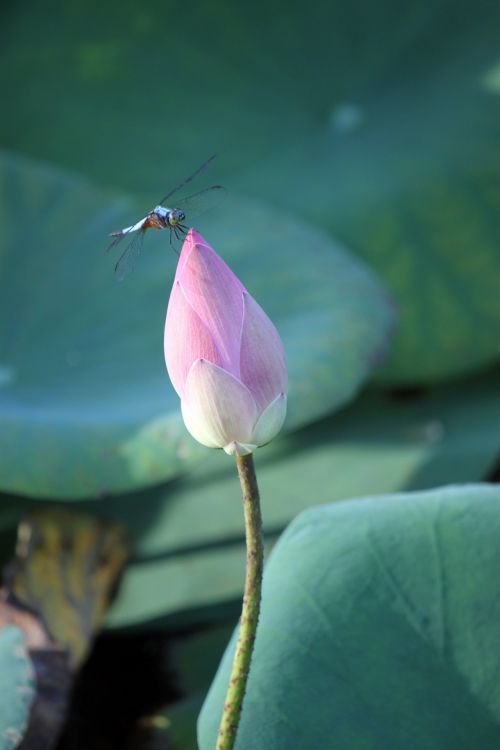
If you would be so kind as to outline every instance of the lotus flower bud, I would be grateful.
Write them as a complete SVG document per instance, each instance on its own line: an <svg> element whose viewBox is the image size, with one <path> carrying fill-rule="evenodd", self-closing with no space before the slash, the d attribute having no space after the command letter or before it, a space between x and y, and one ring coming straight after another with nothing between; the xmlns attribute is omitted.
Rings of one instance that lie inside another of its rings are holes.
<svg viewBox="0 0 500 750"><path fill-rule="evenodd" d="M265 313L226 264L195 230L190 229L183 245L168 306L165 328L165 359L171 381L181 400L182 414L187 428L193 437L205 446L224 449L229 454L244 455L267 443L279 432L286 414L287 386L287 370L283 346L276 329Z"/></svg>

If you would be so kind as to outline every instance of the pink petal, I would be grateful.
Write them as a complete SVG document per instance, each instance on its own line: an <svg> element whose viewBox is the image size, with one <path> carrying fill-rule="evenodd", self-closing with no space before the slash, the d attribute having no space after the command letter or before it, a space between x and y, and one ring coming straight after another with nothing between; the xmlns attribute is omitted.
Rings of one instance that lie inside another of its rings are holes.
<svg viewBox="0 0 500 750"><path fill-rule="evenodd" d="M195 230L190 229L184 242L176 276L189 303L208 330L219 353L222 366L234 375L239 378L239 345L243 314L242 292L246 290L239 280L219 256Z"/></svg>
<svg viewBox="0 0 500 750"><path fill-rule="evenodd" d="M223 448L234 442L245 444L251 443L253 427L257 417L256 405L250 392L240 381L217 365L205 360L200 359L193 364L187 379L185 396L182 402L183 417L187 428L196 440L207 446Z"/></svg>
<svg viewBox="0 0 500 750"><path fill-rule="evenodd" d="M244 295L244 317L241 338L240 367L240 377L251 392L256 402L258 410L261 411L280 394L287 394L287 370L284 349L277 330L266 314L253 298L245 290Z"/></svg>
<svg viewBox="0 0 500 750"><path fill-rule="evenodd" d="M188 373L194 361L198 359L206 359L217 364L222 364L222 359L208 330L197 314L188 302L179 283L175 280L170 297L167 312L164 337L164 344L165 358L168 372L173 385L179 396L183 398L185 391L185 385Z"/></svg>

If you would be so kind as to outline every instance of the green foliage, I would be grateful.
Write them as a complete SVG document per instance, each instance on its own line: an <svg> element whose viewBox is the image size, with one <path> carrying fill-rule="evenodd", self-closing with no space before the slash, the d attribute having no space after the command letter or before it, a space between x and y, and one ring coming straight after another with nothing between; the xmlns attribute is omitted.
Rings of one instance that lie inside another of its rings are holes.
<svg viewBox="0 0 500 750"><path fill-rule="evenodd" d="M423 67L431 74L451 46L450 10L454 10L454 33L485 28L495 9L484 0L478 1L476 19L470 19L470 6L463 1L458 9L448 0L424 0L410 10L395 0L385 0L383 9L366 2L354 7L336 3L309 5L306 17L303 3L293 2L272 6L260 0L249 5L217 0L209 4L199 0L182 9L161 0L152 0L145 6L116 0L100 3L76 0L55 8L31 0L11 7L4 16L0 34L3 64L0 68L0 83L11 94L0 123L0 139L7 146L80 171L101 182L164 195L171 174L186 171L186 155L193 159L193 168L212 152L218 153L226 173L266 160L299 137L308 143L317 123L328 125L331 113L344 101L356 101L363 91L376 91L393 78ZM297 170L293 183L299 191L302 175ZM427 56L421 61L419 46L426 43ZM489 28L489 39L496 41L495 28Z"/></svg>
<svg viewBox="0 0 500 750"><path fill-rule="evenodd" d="M13 750L19 743L23 735L34 694L34 676L32 666L26 650L25 639L20 629L15 626L9 625L0 630L0 750Z"/></svg>
<svg viewBox="0 0 500 750"><path fill-rule="evenodd" d="M483 485L444 488L426 493L368 498L305 511L290 525L275 548L265 574L262 612L236 749L284 748L352 750L392 748L396 750L468 750L472 747L495 748L500 743L500 688L498 683L500 622L500 545L500 488ZM200 750L213 749L235 644L232 639L198 721Z"/></svg>
<svg viewBox="0 0 500 750"><path fill-rule="evenodd" d="M161 341L166 302L175 263L164 232L148 238L135 273L120 285L113 278L114 257L103 254L109 231L129 224L214 152L219 157L197 187L220 182L228 188L228 201L196 223L275 321L284 339L290 366L290 408L284 436L256 454L268 551L289 521L304 508L366 494L374 499L306 512L285 532L270 563L259 653L240 743L247 750L259 747L350 750L465 750L498 746L497 634L497 491L477 488L387 499L374 495L484 479L498 458L499 373L459 383L457 379L498 362L500 313L498 286L500 91L498 40L500 5L487 1L422 0L418 3L246 3L198 0L185 8L160 1L46 4L30 0L1 9L0 84L6 93L0 126L0 169L0 490L0 563L12 556L15 524L30 500L57 500L123 521L134 540L136 553L108 619L111 629L160 622L179 627L238 613L245 560L240 494L232 460L199 447L187 434L164 367ZM178 748L193 747L192 721L221 643L178 647L187 697L164 714ZM19 696L3 647L21 636L11 629L0 634L0 730L6 704ZM420 394L367 393L344 409L388 352L376 385L425 385ZM213 737L225 680L220 674L203 716L203 744ZM393 316L389 293L400 318L392 343L387 339ZM350 253L355 253L380 275L388 291ZM252 714L264 737L248 737Z"/></svg>
<svg viewBox="0 0 500 750"><path fill-rule="evenodd" d="M168 381L162 354L162 332L175 255L169 251L166 233L146 237L147 245L134 274L120 285L113 276L113 259L103 256L108 231L128 224L147 210L136 201L121 199L77 177L6 154L0 161L0 264L0 488L38 498L80 498L136 489L173 477L206 452L189 437L181 421L179 401ZM386 347L392 312L385 290L368 270L325 235L298 220L252 200L231 197L224 203L225 217L214 213L204 221L208 237L275 321L284 339L290 370L289 430L317 418L352 398Z"/></svg>
<svg viewBox="0 0 500 750"><path fill-rule="evenodd" d="M494 76L498 63L498 46L492 29L500 25L500 6L491 4L472 21L469 6L453 21L454 31L443 40L435 27L413 40L396 71L392 68L379 86L361 93L347 91L345 101L333 101L329 120L315 124L308 133L270 159L256 164L238 182L281 207L292 209L339 237L370 263L387 283L400 310L400 323L390 357L379 377L386 383L411 384L436 382L477 370L499 359L498 332L500 321L498 274L500 267L500 196L497 188L500 160L500 87Z"/></svg>
<svg viewBox="0 0 500 750"><path fill-rule="evenodd" d="M381 6L366 2L347 6L340 2L311 4L289 3L280 9L261 0L248 5L219 0L214 3L195 2L172 21L178 10L157 0L141 8L113 0L90 8L83 0L70 3L52 14L34 0L11 7L3 22L0 80L11 93L0 123L0 137L5 145L79 170L103 183L160 195L211 152L220 153L218 179L289 210L328 230L369 261L387 282L401 309L401 326L382 378L397 383L434 382L478 369L498 359L499 194L496 187L499 163L500 113L497 30L500 23L500 6L488 0L479 0L471 14L470 3L424 0L412 7L389 0Z"/></svg>
<svg viewBox="0 0 500 750"><path fill-rule="evenodd" d="M269 547L288 522L305 507L318 504L317 488L321 487L321 500L327 503L348 497L429 488L447 483L479 481L493 468L498 451L498 425L500 421L500 377L494 374L450 387L440 387L418 395L393 397L375 392L364 394L350 407L311 426L281 437L255 455L263 503L264 524ZM133 538L136 553L123 578L119 593L108 617L108 625L117 629L166 618L174 626L231 614L237 617L243 585L245 556L240 490L232 462L223 452L211 452L207 460L174 481L148 491L110 497L103 501L78 503L76 507L122 520ZM20 497L0 496L0 556L4 564L11 555L14 543L13 528L30 503Z"/></svg>
<svg viewBox="0 0 500 750"><path fill-rule="evenodd" d="M445 483L479 481L492 468L498 451L498 425L500 421L500 383L497 375L448 388L437 388L412 399L392 398L376 393L366 394L346 410L309 427L278 439L264 451L258 451L255 458L262 499L264 526L269 547L288 522L305 507L363 495L429 488ZM136 554L123 579L123 584L107 621L114 627L135 625L167 616L170 623L176 625L223 615L231 603L233 615L239 611L244 576L245 554L241 496L233 462L221 452L186 476L149 492L119 497L89 507L122 519L135 539Z"/></svg>

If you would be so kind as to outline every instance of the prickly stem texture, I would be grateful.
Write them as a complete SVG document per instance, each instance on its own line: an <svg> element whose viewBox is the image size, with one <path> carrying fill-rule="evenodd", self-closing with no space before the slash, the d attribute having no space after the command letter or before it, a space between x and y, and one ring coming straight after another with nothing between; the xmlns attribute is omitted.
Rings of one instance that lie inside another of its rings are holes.
<svg viewBox="0 0 500 750"><path fill-rule="evenodd" d="M263 563L263 551L262 524L259 494L252 455L236 456L238 471L243 494L247 555L245 588L238 640L216 745L216 750L230 750L234 747L250 666L260 610Z"/></svg>

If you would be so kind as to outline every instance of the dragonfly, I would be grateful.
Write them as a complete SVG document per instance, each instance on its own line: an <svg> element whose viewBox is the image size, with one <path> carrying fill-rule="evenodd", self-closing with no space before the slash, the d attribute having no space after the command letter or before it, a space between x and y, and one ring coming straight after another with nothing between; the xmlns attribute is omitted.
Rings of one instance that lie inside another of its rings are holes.
<svg viewBox="0 0 500 750"><path fill-rule="evenodd" d="M106 252L110 251L119 244L126 240L125 246L115 265L115 273L120 281L131 272L141 251L145 235L148 229L168 229L170 233L170 243L175 251L178 252L173 243L173 237L178 240L184 237L188 231L187 221L194 215L198 215L219 202L225 196L225 189L220 185L213 185L198 192L179 199L174 207L170 208L166 204L172 197L183 189L196 177L216 158L214 154L188 177L166 194L148 214L134 224L109 234L113 239L107 248Z"/></svg>

